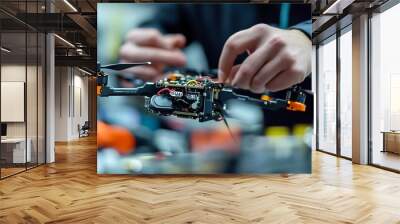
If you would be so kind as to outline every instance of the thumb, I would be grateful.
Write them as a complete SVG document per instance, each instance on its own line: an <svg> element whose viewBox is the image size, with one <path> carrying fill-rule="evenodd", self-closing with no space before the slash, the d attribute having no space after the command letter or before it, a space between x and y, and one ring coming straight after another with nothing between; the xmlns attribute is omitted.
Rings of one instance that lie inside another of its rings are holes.
<svg viewBox="0 0 400 224"><path fill-rule="evenodd" d="M182 48L184 47L186 43L186 39L184 35L180 34L167 34L169 35L165 35L164 40L165 44L169 50L170 49Z"/></svg>

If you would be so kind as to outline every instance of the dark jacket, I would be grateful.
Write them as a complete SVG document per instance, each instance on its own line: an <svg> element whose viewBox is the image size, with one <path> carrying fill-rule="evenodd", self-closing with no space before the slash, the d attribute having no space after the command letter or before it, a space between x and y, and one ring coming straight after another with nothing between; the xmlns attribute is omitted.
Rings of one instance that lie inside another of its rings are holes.
<svg viewBox="0 0 400 224"><path fill-rule="evenodd" d="M237 4L152 4L156 9L156 15L150 20L145 22L142 26L158 28L161 31L167 33L180 33L184 34L188 42L197 41L203 46L210 68L216 68L218 65L218 60L224 44L227 39L233 34L239 31L250 27L259 23L263 23L282 28L289 28L298 29L302 31L311 38L311 5L303 4Z"/></svg>

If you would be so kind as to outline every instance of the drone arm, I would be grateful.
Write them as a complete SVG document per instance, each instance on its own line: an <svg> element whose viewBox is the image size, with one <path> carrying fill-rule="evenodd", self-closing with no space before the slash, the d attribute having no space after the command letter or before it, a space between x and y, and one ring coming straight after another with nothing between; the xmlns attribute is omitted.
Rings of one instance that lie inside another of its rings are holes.
<svg viewBox="0 0 400 224"><path fill-rule="evenodd" d="M232 89L223 89L219 94L218 96L218 100L224 104L230 100L232 99L255 104L260 106L265 109L275 111L279 110L286 109L289 103L285 100L280 99L266 100L259 99L244 95L233 92Z"/></svg>
<svg viewBox="0 0 400 224"><path fill-rule="evenodd" d="M153 83L147 82L142 86L135 88L114 88L112 87L104 86L101 91L101 96L105 97L106 96L152 96L156 90L155 84Z"/></svg>

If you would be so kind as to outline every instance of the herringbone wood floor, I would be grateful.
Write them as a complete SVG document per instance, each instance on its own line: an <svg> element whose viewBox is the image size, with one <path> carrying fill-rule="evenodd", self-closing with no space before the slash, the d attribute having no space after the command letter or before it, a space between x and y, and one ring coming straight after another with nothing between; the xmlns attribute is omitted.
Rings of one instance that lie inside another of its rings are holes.
<svg viewBox="0 0 400 224"><path fill-rule="evenodd" d="M172 223L349 223L400 223L400 175L371 167L354 165L348 161L318 152L313 153L313 175L269 176L162 176L155 177L101 176L96 175L96 143L94 138L86 138L80 141L57 145L57 163L40 167L7 179L0 181L0 223Z"/></svg>

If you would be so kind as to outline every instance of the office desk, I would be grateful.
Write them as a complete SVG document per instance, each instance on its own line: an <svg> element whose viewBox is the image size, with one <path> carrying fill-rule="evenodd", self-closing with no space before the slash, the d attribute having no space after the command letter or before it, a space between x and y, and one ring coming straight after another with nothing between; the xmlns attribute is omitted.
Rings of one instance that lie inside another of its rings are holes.
<svg viewBox="0 0 400 224"><path fill-rule="evenodd" d="M30 138L27 138L27 142L28 144L25 143L25 138L8 138L4 139L1 139L1 153L2 159L6 159L6 163L20 163L31 162L31 145L32 143ZM26 153L25 150L25 145L27 145L26 149Z"/></svg>
<svg viewBox="0 0 400 224"><path fill-rule="evenodd" d="M400 154L400 131L385 131L380 133L383 133L383 152L390 152L398 154Z"/></svg>

